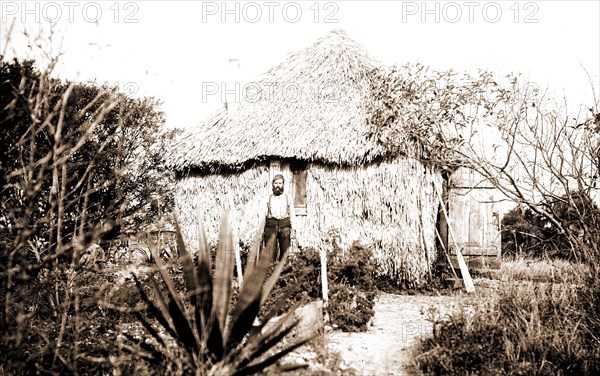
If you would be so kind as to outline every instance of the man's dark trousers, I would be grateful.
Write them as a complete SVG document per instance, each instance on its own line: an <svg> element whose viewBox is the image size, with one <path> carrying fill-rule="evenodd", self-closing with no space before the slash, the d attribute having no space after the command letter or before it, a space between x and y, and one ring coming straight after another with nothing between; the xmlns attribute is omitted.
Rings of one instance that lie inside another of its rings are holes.
<svg viewBox="0 0 600 376"><path fill-rule="evenodd" d="M267 217L265 224L264 235L263 240L267 247L271 247L271 260L280 260L291 245L291 223L290 218L277 219L272 217Z"/></svg>

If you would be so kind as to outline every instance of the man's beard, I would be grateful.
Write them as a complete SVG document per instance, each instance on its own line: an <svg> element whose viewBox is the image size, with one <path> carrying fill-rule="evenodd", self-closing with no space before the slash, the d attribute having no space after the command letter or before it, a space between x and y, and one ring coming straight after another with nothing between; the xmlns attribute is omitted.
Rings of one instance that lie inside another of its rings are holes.
<svg viewBox="0 0 600 376"><path fill-rule="evenodd" d="M273 194L276 196L278 196L282 194L283 192L283 188L275 187L273 189Z"/></svg>

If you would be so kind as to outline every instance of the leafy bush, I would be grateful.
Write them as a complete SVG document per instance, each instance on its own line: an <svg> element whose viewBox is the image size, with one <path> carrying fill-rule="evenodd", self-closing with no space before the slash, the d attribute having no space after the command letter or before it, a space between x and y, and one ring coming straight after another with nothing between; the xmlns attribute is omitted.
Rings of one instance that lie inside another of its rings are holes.
<svg viewBox="0 0 600 376"><path fill-rule="evenodd" d="M330 292L331 300L329 310L332 322L344 331L364 331L368 328L368 324L375 313L373 308L375 299L378 291L375 282L375 264L371 250L356 241L346 253L337 252L331 259L331 264L328 268L328 277L330 281Z"/></svg>
<svg viewBox="0 0 600 376"><path fill-rule="evenodd" d="M120 322L132 320L126 313L106 310L96 304L107 292L105 287L114 285L116 277L113 273L101 273L89 270L64 268L49 272L45 270L36 278L32 278L16 286L11 292L11 302L8 314L9 323L3 335L3 345L0 351L0 368L8 374L111 374L114 367L109 358L118 334L118 327ZM131 290L131 286L124 285L114 296L122 296L125 300Z"/></svg>
<svg viewBox="0 0 600 376"><path fill-rule="evenodd" d="M375 266L371 250L355 242L350 249L345 252L336 247L328 259L329 314L332 324L345 331L365 331L374 313L373 307L377 292L374 278ZM287 263L282 272L275 294L289 294L288 303L281 308L285 309L304 298L314 300L322 298L321 279L321 266L319 252L313 248L307 248L290 255ZM273 304L269 300L266 305Z"/></svg>
<svg viewBox="0 0 600 376"><path fill-rule="evenodd" d="M169 175L161 161L165 145L160 135L165 116L159 109L160 103L154 98L132 99L108 86L98 86L93 83L77 84L50 78L51 71L40 71L34 68L34 61L10 62L0 60L0 90L5 93L0 100L0 142L3 146L1 152L0 174L4 177L0 182L0 208L4 215L0 217L0 242L11 249L20 247L21 237L38 243L45 252L54 255L52 244L66 244L77 235L85 245L97 241L83 237L86 231L90 237L95 231L117 230L128 221L137 226L155 216L156 212L143 213L157 194L161 194L168 210L173 201L168 191ZM30 181L30 174L37 178L34 186ZM149 214L140 220L137 215Z"/></svg>
<svg viewBox="0 0 600 376"><path fill-rule="evenodd" d="M503 217L501 223L501 246L503 255L526 255L532 257L540 257L544 252L542 241L543 237L541 230L541 224L538 217L531 209L521 206L517 206L506 213Z"/></svg>

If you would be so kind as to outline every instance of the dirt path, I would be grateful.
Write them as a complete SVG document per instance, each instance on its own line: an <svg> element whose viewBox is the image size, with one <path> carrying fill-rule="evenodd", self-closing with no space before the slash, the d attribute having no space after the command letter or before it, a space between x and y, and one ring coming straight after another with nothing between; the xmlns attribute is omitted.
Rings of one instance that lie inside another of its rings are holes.
<svg viewBox="0 0 600 376"><path fill-rule="evenodd" d="M352 367L358 375L406 375L405 367L410 359L410 350L417 337L432 331L432 324L427 320L430 307L436 307L441 314L445 315L457 308L464 296L444 296L400 295L381 293L376 301L374 320L368 331L363 333L346 333L339 331L334 331L326 334L327 345L329 350L339 352L343 360L342 367Z"/></svg>

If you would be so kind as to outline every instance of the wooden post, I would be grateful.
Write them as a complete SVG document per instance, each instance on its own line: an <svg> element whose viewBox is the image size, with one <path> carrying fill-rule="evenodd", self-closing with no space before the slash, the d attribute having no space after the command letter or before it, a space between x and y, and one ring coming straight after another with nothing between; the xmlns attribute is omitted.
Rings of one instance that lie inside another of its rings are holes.
<svg viewBox="0 0 600 376"><path fill-rule="evenodd" d="M326 249L321 247L319 253L320 253L321 271L322 296L323 300L323 308L326 313L325 320L327 322L329 321L328 310L328 290L327 267L327 257L326 253L327 253Z"/></svg>
<svg viewBox="0 0 600 376"><path fill-rule="evenodd" d="M229 205L231 209L230 222L231 227L233 235L234 245L234 252L236 263L236 267L238 279L239 288L241 289L243 282L243 278L241 260L239 245L239 241L236 227L235 212L236 212L234 204L233 197L230 190L228 193L229 199Z"/></svg>

